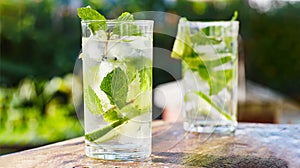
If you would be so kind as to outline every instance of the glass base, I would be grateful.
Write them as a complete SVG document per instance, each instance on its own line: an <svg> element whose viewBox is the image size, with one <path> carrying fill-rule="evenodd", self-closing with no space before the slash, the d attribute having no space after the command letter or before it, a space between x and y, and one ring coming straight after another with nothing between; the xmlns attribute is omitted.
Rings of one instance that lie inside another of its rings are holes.
<svg viewBox="0 0 300 168"><path fill-rule="evenodd" d="M184 122L183 124L184 130L191 132L208 133L228 134L233 134L235 132L237 124L223 124L225 125L217 124L209 124L205 123L205 124L198 123L194 124L195 123Z"/></svg>
<svg viewBox="0 0 300 168"><path fill-rule="evenodd" d="M149 157L151 153L151 148L150 150L146 152L136 145L113 145L115 146L109 145L98 145L96 146L86 145L85 148L86 155L89 157L98 159L111 160L130 161L145 161Z"/></svg>

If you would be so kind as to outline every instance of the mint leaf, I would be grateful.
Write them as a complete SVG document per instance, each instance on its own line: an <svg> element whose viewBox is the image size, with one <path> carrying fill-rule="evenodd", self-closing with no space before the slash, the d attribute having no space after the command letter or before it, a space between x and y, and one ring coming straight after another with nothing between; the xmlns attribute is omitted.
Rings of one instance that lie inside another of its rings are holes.
<svg viewBox="0 0 300 168"><path fill-rule="evenodd" d="M119 111L123 114L122 115L129 119L131 119L141 115L145 113L150 113L152 106L151 102L152 98L152 91L150 88L149 90L142 92L130 103L128 104L123 108Z"/></svg>
<svg viewBox="0 0 300 168"><path fill-rule="evenodd" d="M222 41L222 39L217 37L209 37L205 35L202 31L200 31L195 34L191 36L191 40L193 44L202 45L211 45L220 44Z"/></svg>
<svg viewBox="0 0 300 168"><path fill-rule="evenodd" d="M122 36L140 36L142 35L142 31L141 30L138 26L133 23L130 23L122 22L118 24L113 30L113 34L116 34Z"/></svg>
<svg viewBox="0 0 300 168"><path fill-rule="evenodd" d="M99 30L103 30L106 31L107 29L106 18L97 11L93 9L89 6L86 7L78 8L78 16L83 20L89 20L93 21L89 23L89 27L94 34L95 34L95 32Z"/></svg>
<svg viewBox="0 0 300 168"><path fill-rule="evenodd" d="M145 68L139 71L140 83L140 87L141 91L145 91L151 88L152 86L152 68L148 67L149 68Z"/></svg>
<svg viewBox="0 0 300 168"><path fill-rule="evenodd" d="M125 12L121 14L117 19L117 21L134 21L134 19L133 15L128 12Z"/></svg>
<svg viewBox="0 0 300 168"><path fill-rule="evenodd" d="M124 114L125 117L131 119L142 114L143 113L143 109L142 109L136 105L135 105L136 103L132 104L129 104L126 106L121 110L122 114Z"/></svg>
<svg viewBox="0 0 300 168"><path fill-rule="evenodd" d="M89 6L85 7L82 7L77 9L78 11L78 16L83 20L106 20L104 16L99 13L99 12L94 9L93 9Z"/></svg>
<svg viewBox="0 0 300 168"><path fill-rule="evenodd" d="M94 114L102 114L103 112L103 111L100 99L99 98L95 92L92 88L91 86L87 86L89 87L84 91L85 97L85 103L90 112Z"/></svg>
<svg viewBox="0 0 300 168"><path fill-rule="evenodd" d="M194 52L192 56L187 56L183 58L183 60L188 66L191 70L196 71L199 69L197 68L201 68L205 67L209 69L213 69L213 68L226 63L230 62L232 60L232 56L231 55L215 59L211 60L203 60L201 57L201 56Z"/></svg>
<svg viewBox="0 0 300 168"><path fill-rule="evenodd" d="M128 91L128 81L126 73L120 68L119 67L114 70L114 74L112 80L112 95L116 105L117 105L119 109L123 108L126 104L126 100Z"/></svg>
<svg viewBox="0 0 300 168"><path fill-rule="evenodd" d="M184 57L183 62L187 65L189 69L193 71L197 71L199 75L202 79L207 81L210 86L210 95L216 94L220 91L225 87L226 87L229 82L232 78L232 69L226 70L213 71L213 68L226 63L232 60L231 56L228 56L213 60L209 60L203 61L200 56L197 57Z"/></svg>
<svg viewBox="0 0 300 168"><path fill-rule="evenodd" d="M142 35L142 31L141 30L138 26L134 24L134 20L133 15L127 12L123 12L117 19L117 23L115 27L113 29L112 33L115 34L122 36L138 36Z"/></svg>
<svg viewBox="0 0 300 168"><path fill-rule="evenodd" d="M193 71L197 71L200 77L204 80L209 80L209 74L207 68L207 67L204 63L200 56L198 54L198 57L185 57L183 58L183 62L189 69Z"/></svg>
<svg viewBox="0 0 300 168"><path fill-rule="evenodd" d="M203 61L199 55L197 57L191 56L187 56L183 58L183 60L192 71L197 71L200 65L201 66L205 66Z"/></svg>
<svg viewBox="0 0 300 168"><path fill-rule="evenodd" d="M117 110L111 109L107 111L103 114L103 119L107 122L113 122L122 118L121 116L120 118L120 114L116 111Z"/></svg>
<svg viewBox="0 0 300 168"><path fill-rule="evenodd" d="M218 66L229 62L232 61L232 56L230 55L228 56L226 56L211 60L208 60L204 61L204 64L208 67L212 69L213 68Z"/></svg>
<svg viewBox="0 0 300 168"><path fill-rule="evenodd" d="M216 94L220 91L225 87L226 87L228 83L232 78L232 70L227 70L213 71L213 68L229 62L233 60L232 59L231 55L212 60L203 60L199 54L197 53L192 49L191 54L190 56L184 54L182 58L183 62L187 65L189 69L193 71L197 71L199 75L202 79L207 81L210 86L210 95Z"/></svg>
<svg viewBox="0 0 300 168"><path fill-rule="evenodd" d="M222 26L207 26L209 27L202 28L200 32L204 35L207 36L216 36L214 37L218 36L221 36L224 31L224 27Z"/></svg>
<svg viewBox="0 0 300 168"><path fill-rule="evenodd" d="M198 68L198 73L200 77L204 80L208 81L210 77L210 74L208 68L207 70L207 66L203 65L200 65Z"/></svg>
<svg viewBox="0 0 300 168"><path fill-rule="evenodd" d="M126 100L128 89L128 81L127 76L124 71L120 68L118 67L109 73L103 80L100 86L100 89L105 92L110 101L110 102L113 106L115 104L120 109L126 105Z"/></svg>
<svg viewBox="0 0 300 168"><path fill-rule="evenodd" d="M193 71L197 71L199 75L203 80L207 80L207 81L211 80L209 83L211 87L218 87L216 88L211 88L211 91L213 89L212 93L216 93L221 90L226 86L228 82L232 77L232 74L230 77L232 70L228 70L222 71L224 70L213 72L213 68L223 64L227 63L232 60L231 56L222 57L217 59L211 60L202 60L200 56L195 57L185 57L183 58L183 62L187 65L189 69Z"/></svg>
<svg viewBox="0 0 300 168"><path fill-rule="evenodd" d="M213 95L218 93L225 87L226 87L229 82L232 78L233 74L231 73L233 73L232 69L227 69L229 70L221 70L213 72L209 74L210 76L209 84L210 86L210 93L208 94Z"/></svg>
<svg viewBox="0 0 300 168"><path fill-rule="evenodd" d="M93 21L95 22L91 22L89 25L89 27L93 33L94 35L96 31L101 30L106 31L107 29L107 27L106 22L100 21Z"/></svg>
<svg viewBox="0 0 300 168"><path fill-rule="evenodd" d="M139 71L143 69L144 67L148 67L152 66L152 63L151 59L143 56L139 57L131 57L125 58L125 60L124 61L127 66L126 69L126 73L128 76L129 82L131 82L135 79L137 75L137 71Z"/></svg>
<svg viewBox="0 0 300 168"><path fill-rule="evenodd" d="M134 69L139 71L140 70L146 67L152 66L152 62L151 59L144 56L139 56L141 57L129 57L125 58L125 61L124 59L126 66L127 64L127 69L131 67L135 68Z"/></svg>
<svg viewBox="0 0 300 168"><path fill-rule="evenodd" d="M224 37L224 41L226 46L226 51L224 52L228 52L226 53L231 52L232 52L233 48L233 44L234 38L230 36L226 37Z"/></svg>
<svg viewBox="0 0 300 168"><path fill-rule="evenodd" d="M112 72L108 73L106 77L105 76L101 83L100 88L103 92L105 92L110 101L110 104L114 105L115 104L112 96L112 89L111 91L112 80L114 72L113 70Z"/></svg>
<svg viewBox="0 0 300 168"><path fill-rule="evenodd" d="M232 116L228 114L228 113L224 111L213 102L210 97L207 96L207 95L200 91L198 91L195 93L201 97L201 98L207 102L213 107L226 118L229 120L233 120Z"/></svg>

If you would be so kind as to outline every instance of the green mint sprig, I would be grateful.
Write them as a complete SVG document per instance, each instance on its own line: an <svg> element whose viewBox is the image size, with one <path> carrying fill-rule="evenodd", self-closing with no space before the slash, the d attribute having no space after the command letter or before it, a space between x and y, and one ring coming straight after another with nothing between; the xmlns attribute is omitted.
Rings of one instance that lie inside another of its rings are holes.
<svg viewBox="0 0 300 168"><path fill-rule="evenodd" d="M116 104L119 109L121 109L126 105L126 101L128 90L128 81L126 73L120 68L118 67L109 73L103 80L100 86L100 89L105 92L108 97L110 100L111 104Z"/></svg>
<svg viewBox="0 0 300 168"><path fill-rule="evenodd" d="M93 90L91 86L88 86L86 90L84 92L86 100L85 102L87 107L91 113L96 114L103 114L104 112L102 108L101 101L94 90Z"/></svg>
<svg viewBox="0 0 300 168"><path fill-rule="evenodd" d="M134 19L133 15L127 12L123 12L117 19L117 24L115 28L113 29L112 33L115 34L125 36L140 36L142 35L142 31L141 30L138 26L134 24ZM127 31L124 31L125 30Z"/></svg>
<svg viewBox="0 0 300 168"><path fill-rule="evenodd" d="M133 36L139 36L143 35L141 30L138 26L134 24L134 19L133 15L127 12L122 13L116 20L115 19L116 25L113 29L106 32L108 30L108 27L106 22L107 20L104 16L94 9L93 9L89 6L85 7L78 8L78 15L82 20L91 21L91 23L89 23L89 27L94 35L97 31L101 30L105 31L107 34L108 40L112 35Z"/></svg>
<svg viewBox="0 0 300 168"><path fill-rule="evenodd" d="M78 8L78 15L82 20L86 20L93 21L88 25L94 35L98 30L104 30L105 32L108 28L106 22L106 18L97 11L93 9L89 6L86 7Z"/></svg>
<svg viewBox="0 0 300 168"><path fill-rule="evenodd" d="M89 6L85 7L82 7L77 9L78 11L78 16L83 20L106 20L106 18L101 14L97 11Z"/></svg>

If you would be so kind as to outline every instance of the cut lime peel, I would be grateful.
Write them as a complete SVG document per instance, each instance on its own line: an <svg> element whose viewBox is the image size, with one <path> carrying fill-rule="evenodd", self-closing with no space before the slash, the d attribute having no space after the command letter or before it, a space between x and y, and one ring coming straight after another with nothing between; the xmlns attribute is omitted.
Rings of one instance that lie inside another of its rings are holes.
<svg viewBox="0 0 300 168"><path fill-rule="evenodd" d="M94 143L98 144L107 142L115 138L121 134L121 132L120 132L122 127L126 125L127 121L125 121L125 122L114 128L110 131L105 134L97 139L93 141Z"/></svg>
<svg viewBox="0 0 300 168"><path fill-rule="evenodd" d="M99 139L114 129L125 123L125 122L129 120L126 118L122 118L124 119L121 119L112 123L109 125L98 130L91 133L85 135L85 139L91 142L94 142L98 140L96 139Z"/></svg>

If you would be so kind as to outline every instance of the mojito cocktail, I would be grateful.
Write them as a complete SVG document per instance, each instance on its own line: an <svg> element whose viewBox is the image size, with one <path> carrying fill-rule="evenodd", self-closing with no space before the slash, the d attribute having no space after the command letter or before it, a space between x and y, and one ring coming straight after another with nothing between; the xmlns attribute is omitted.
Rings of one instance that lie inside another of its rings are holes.
<svg viewBox="0 0 300 168"><path fill-rule="evenodd" d="M179 21L177 37L173 48L172 57L182 59L182 73L183 77L182 81L183 91L183 101L184 129L188 131L209 133L214 132L229 133L234 131L237 124L236 114L237 112L237 73L238 61L237 49L238 25L238 21L225 21L209 22L187 21L184 17Z"/></svg>
<svg viewBox="0 0 300 168"><path fill-rule="evenodd" d="M153 21L134 21L132 15L128 13L123 13L117 20L82 20L82 50L84 93L84 116L86 147L86 153L89 157L112 160L130 160L139 159L147 157L151 154L151 132L152 110L152 32Z"/></svg>

